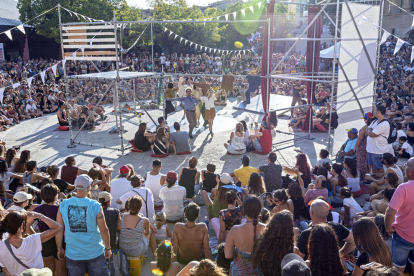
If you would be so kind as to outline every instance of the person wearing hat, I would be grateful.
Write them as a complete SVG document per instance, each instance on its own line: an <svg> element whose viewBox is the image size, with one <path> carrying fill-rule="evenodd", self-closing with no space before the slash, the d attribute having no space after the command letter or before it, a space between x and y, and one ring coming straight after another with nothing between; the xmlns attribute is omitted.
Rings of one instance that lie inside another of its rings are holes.
<svg viewBox="0 0 414 276"><path fill-rule="evenodd" d="M354 149L358 138L358 130L355 128L349 128L351 129L346 129L348 137L348 138L345 142L341 147L340 149L340 153L338 162L342 162L346 158L352 158L352 159L356 158L356 153Z"/></svg>
<svg viewBox="0 0 414 276"><path fill-rule="evenodd" d="M261 124L259 132L249 136L249 138L251 141L255 151L259 153L266 154L268 154L272 149L272 141L273 139L270 130L270 126L268 122L264 120Z"/></svg>
<svg viewBox="0 0 414 276"><path fill-rule="evenodd" d="M81 174L75 180L74 185L77 191L76 196L61 202L58 212L56 221L63 226L63 230L56 235L56 243L58 250L58 258L61 259L65 258L68 270L70 275L85 275L87 266L90 275L109 275L108 263L106 262L111 256L110 236L109 231L106 225L103 209L100 203L87 197L90 187L93 182L91 178L87 175ZM66 249L63 248L63 232L65 236Z"/></svg>
<svg viewBox="0 0 414 276"><path fill-rule="evenodd" d="M124 165L120 167L118 178L114 180L112 180L111 185L111 189L110 193L112 198L116 200L111 201L110 207L115 208L124 209L124 208L123 204L120 205L115 201L119 198L126 193L131 190L131 188L130 181L127 179L130 173L130 169L128 166Z"/></svg>
<svg viewBox="0 0 414 276"><path fill-rule="evenodd" d="M32 195L22 191L14 194L13 199L14 205L13 205L6 210L10 211L21 211L26 212L25 208L33 197Z"/></svg>
<svg viewBox="0 0 414 276"><path fill-rule="evenodd" d="M32 117L38 117L42 115L43 113L37 109L35 100L29 99L27 104L26 107L26 113L30 115Z"/></svg>
<svg viewBox="0 0 414 276"><path fill-rule="evenodd" d="M200 100L195 99L192 95L192 91L191 87L187 86L185 89L186 93L186 97L176 98L170 98L171 102L175 101L179 101L184 108L186 117L189 124L189 132L190 138L193 138L192 133L193 129L196 127L197 123L196 108L197 104L201 102Z"/></svg>
<svg viewBox="0 0 414 276"><path fill-rule="evenodd" d="M132 197L137 195L141 197L143 202L142 208L141 208L140 212L144 217L148 218L151 224L153 224L155 220L154 199L153 193L150 189L140 186L145 181L139 174L131 176L130 188L132 185L133 190L129 189L128 191L119 197L116 201L119 205L123 209L127 200Z"/></svg>
<svg viewBox="0 0 414 276"><path fill-rule="evenodd" d="M114 208L110 207L110 203L112 198L111 194L106 191L104 191L99 193L98 198L99 203L101 203L103 210L104 215L106 224L108 228L110 235L110 244L111 248L115 248L115 247L117 243L117 230L119 225L120 227L121 221L120 211L118 208Z"/></svg>
<svg viewBox="0 0 414 276"><path fill-rule="evenodd" d="M183 186L176 185L178 176L176 172L172 171L169 171L166 176L167 186L162 187L159 193L160 198L163 200L164 204L162 211L166 214L166 219L169 221L177 221L183 219L184 210L183 201L186 195L186 190Z"/></svg>
<svg viewBox="0 0 414 276"><path fill-rule="evenodd" d="M250 162L250 158L248 155L244 155L241 159L242 163L242 167L233 171L230 175L233 179L235 184L240 187L247 187L249 182L250 176L253 173L257 173L257 168L249 166Z"/></svg>

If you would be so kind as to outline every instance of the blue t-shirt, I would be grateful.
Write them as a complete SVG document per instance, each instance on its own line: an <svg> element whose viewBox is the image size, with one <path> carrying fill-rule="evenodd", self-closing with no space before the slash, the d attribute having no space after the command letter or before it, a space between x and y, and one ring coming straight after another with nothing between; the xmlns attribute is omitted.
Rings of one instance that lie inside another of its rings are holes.
<svg viewBox="0 0 414 276"><path fill-rule="evenodd" d="M105 247L96 220L96 218L100 211L101 205L97 201L86 198L80 198L74 197L63 201L60 205L60 212L61 212L65 228L66 256L67 257L72 260L88 260L93 259L103 254Z"/></svg>
<svg viewBox="0 0 414 276"><path fill-rule="evenodd" d="M357 141L357 136L355 139L351 140L348 138L346 142L346 146L345 147L344 152L348 152L354 149L355 145ZM356 157L356 153L355 151L354 155L348 156L344 156L344 158L354 158Z"/></svg>

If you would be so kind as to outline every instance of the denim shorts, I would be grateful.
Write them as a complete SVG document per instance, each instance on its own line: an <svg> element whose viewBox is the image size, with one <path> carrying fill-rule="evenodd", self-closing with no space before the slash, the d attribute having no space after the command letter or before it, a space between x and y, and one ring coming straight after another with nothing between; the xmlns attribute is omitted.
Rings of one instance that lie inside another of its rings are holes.
<svg viewBox="0 0 414 276"><path fill-rule="evenodd" d="M253 143L254 150L258 152L262 153L262 149L261 145L259 141L259 139L256 139Z"/></svg>
<svg viewBox="0 0 414 276"><path fill-rule="evenodd" d="M374 165L372 166L376 169L380 169L383 168L383 165L381 161L382 154L368 153L367 152L368 165Z"/></svg>
<svg viewBox="0 0 414 276"><path fill-rule="evenodd" d="M107 260L106 260L104 255L103 254L93 259L87 260L72 260L66 257L66 268L67 266L69 276L74 276L85 275L87 266L89 273L90 276L109 276L110 274Z"/></svg>
<svg viewBox="0 0 414 276"><path fill-rule="evenodd" d="M393 265L398 268L402 268L406 266L407 259L408 257L409 262L414 265L414 244L409 242L405 240L395 232L393 233L392 244L392 251Z"/></svg>

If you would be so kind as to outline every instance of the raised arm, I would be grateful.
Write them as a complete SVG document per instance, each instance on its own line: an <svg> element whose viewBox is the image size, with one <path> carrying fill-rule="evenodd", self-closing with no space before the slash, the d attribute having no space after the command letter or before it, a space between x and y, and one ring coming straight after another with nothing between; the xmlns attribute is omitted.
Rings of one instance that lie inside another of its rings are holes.
<svg viewBox="0 0 414 276"><path fill-rule="evenodd" d="M59 231L60 233L62 229L62 225L51 219L39 213L31 211L32 212L27 212L28 217L35 219L37 219L44 222L50 229L45 231L40 234L41 242L43 243L49 240L55 236L56 236Z"/></svg>

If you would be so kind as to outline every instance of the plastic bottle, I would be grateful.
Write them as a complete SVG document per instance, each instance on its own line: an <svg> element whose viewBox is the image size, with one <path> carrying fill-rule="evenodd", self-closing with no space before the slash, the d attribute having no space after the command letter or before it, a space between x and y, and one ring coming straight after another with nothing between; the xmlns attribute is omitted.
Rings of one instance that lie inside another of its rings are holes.
<svg viewBox="0 0 414 276"><path fill-rule="evenodd" d="M207 216L205 216L205 218L204 222L207 226L208 229L209 227L209 221Z"/></svg>

